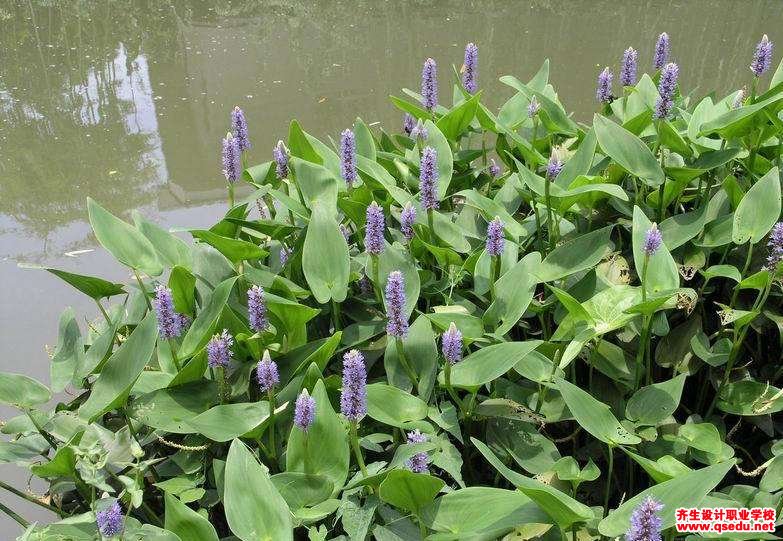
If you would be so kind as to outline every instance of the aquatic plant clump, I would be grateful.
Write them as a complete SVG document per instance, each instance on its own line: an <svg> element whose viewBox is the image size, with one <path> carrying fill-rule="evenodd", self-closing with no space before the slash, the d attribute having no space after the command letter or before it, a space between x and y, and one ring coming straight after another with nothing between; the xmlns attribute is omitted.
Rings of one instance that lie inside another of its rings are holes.
<svg viewBox="0 0 783 541"><path fill-rule="evenodd" d="M48 386L22 375L0 372L0 403L20 411L3 422L0 461L21 467L47 487L42 495L2 482L2 511L19 523L24 541L120 539L279 541L473 539L686 541L674 528L676 509L711 505L780 509L783 504L783 348L783 221L781 217L783 66L773 70L769 38L744 54L753 61L743 89L718 89L705 97L683 85L697 68L671 62L669 34L656 32L651 73L643 73L634 48L612 54L620 87L613 93L611 68L584 82L584 100L595 103L595 115L584 123L574 119L549 81L550 65L501 78L508 90L491 96L479 90L476 46L441 59L444 102L439 100L435 59L426 60L419 89L391 99L403 126L366 125L359 117L341 132L313 135L295 120L274 149L253 146L242 109L232 111L214 185L226 187L228 204L209 229L164 229L136 213L131 224L88 199L88 216L97 240L133 277L121 283L48 269L98 305L93 313L63 312ZM13 498L44 508L57 518L31 525Z"/></svg>

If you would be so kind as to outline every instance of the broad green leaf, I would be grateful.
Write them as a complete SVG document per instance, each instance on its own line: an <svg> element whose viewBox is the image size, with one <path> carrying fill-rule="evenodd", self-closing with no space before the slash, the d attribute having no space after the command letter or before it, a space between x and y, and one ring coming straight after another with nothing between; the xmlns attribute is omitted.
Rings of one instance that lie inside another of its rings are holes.
<svg viewBox="0 0 783 541"><path fill-rule="evenodd" d="M630 518L633 511L646 497L651 497L664 505L660 514L663 530L674 526L676 510L681 507L698 507L707 494L715 488L734 465L733 460L683 474L663 483L658 484L643 491L627 501L617 509L613 510L599 524L598 528L600 533L611 538L619 536L627 531Z"/></svg>
<svg viewBox="0 0 783 541"><path fill-rule="evenodd" d="M732 235L732 241L736 244L743 244L749 241L753 244L758 243L770 230L780 217L781 211L781 191L779 171L777 167L773 167L749 189L740 202L734 215Z"/></svg>
<svg viewBox="0 0 783 541"><path fill-rule="evenodd" d="M204 307L198 314L189 328L183 340L178 352L179 359L188 359L197 353L206 345L214 331L215 326L226 304L237 277L231 277L219 284L215 289Z"/></svg>
<svg viewBox="0 0 783 541"><path fill-rule="evenodd" d="M224 504L226 519L231 530L241 541L293 541L293 530L290 511L286 503L271 481L267 468L260 464L248 448L240 440L234 439L231 444L227 457L225 468Z"/></svg>
<svg viewBox="0 0 783 541"><path fill-rule="evenodd" d="M642 442L639 437L628 432L612 413L609 407L575 385L562 378L557 378L556 383L566 404L579 425L596 438L611 446L624 445L632 445Z"/></svg>
<svg viewBox="0 0 783 541"><path fill-rule="evenodd" d="M293 471L323 475L333 483L335 495L341 490L347 477L349 462L349 450L348 435L337 413L333 410L323 381L319 380L315 385L312 392L316 405L315 421L306 433L297 427L293 426L287 443L286 460L286 471Z"/></svg>
<svg viewBox="0 0 783 541"><path fill-rule="evenodd" d="M629 400L626 407L626 416L631 420L643 425L654 425L663 420L675 412L679 405L685 381L687 374L681 374L670 380L650 385L642 388L633 395Z"/></svg>
<svg viewBox="0 0 783 541"><path fill-rule="evenodd" d="M445 483L441 479L425 474L412 472L408 470L393 470L387 475L385 480L380 484L379 495L382 500L398 508L411 511L418 516L424 507L431 503Z"/></svg>
<svg viewBox="0 0 783 541"><path fill-rule="evenodd" d="M650 150L639 138L603 116L596 114L594 118L594 129L601 148L618 164L631 174L641 179L649 186L656 187L664 183L665 177L663 171Z"/></svg>
<svg viewBox="0 0 783 541"><path fill-rule="evenodd" d="M550 282L593 267L610 251L612 246L610 238L613 226L608 226L570 240L552 251L534 271L540 282Z"/></svg>
<svg viewBox="0 0 783 541"><path fill-rule="evenodd" d="M543 342L536 340L530 340L525 342L508 342L487 346L469 355L462 361L453 366L451 372L451 382L453 386L463 388L472 388L491 382L504 374ZM444 382L444 374L440 373L439 382Z"/></svg>
<svg viewBox="0 0 783 541"><path fill-rule="evenodd" d="M121 284L110 282L101 278L77 274L61 270L50 268L46 268L47 271L53 274L83 293L88 296L96 300L126 293Z"/></svg>
<svg viewBox="0 0 783 541"><path fill-rule="evenodd" d="M141 232L150 242L157 253L161 262L170 267L181 266L189 269L192 265L191 248L188 244L178 237L146 219L137 211L133 211L132 215L136 226Z"/></svg>
<svg viewBox="0 0 783 541"><path fill-rule="evenodd" d="M658 293L679 288L680 279L676 264L664 241L655 254L650 256L646 274L644 278L644 286L648 294ZM647 232L651 229L652 223L638 206L634 206L633 215L633 227L632 236L634 261L635 267L641 279L644 274L645 256L643 249Z"/></svg>
<svg viewBox="0 0 783 541"><path fill-rule="evenodd" d="M61 315L59 321L58 344L50 364L50 379L52 391L56 393L61 391L70 383L79 383L74 381L74 375L78 369L84 362L84 347L81 333L73 308L67 308Z"/></svg>
<svg viewBox="0 0 783 541"><path fill-rule="evenodd" d="M215 529L207 518L190 508L173 495L167 492L164 493L165 505L165 522L164 527L171 532L177 535L181 541L218 541L219 538Z"/></svg>
<svg viewBox="0 0 783 541"><path fill-rule="evenodd" d="M772 385L752 380L744 380L724 385L721 389L717 403L717 408L725 412L737 415L752 416L775 414L783 410L783 393L781 389Z"/></svg>
<svg viewBox="0 0 783 541"><path fill-rule="evenodd" d="M336 217L336 209L338 189L337 180L331 171L320 165L294 158L290 161L296 176L296 182L302 194L305 205L312 210L316 205L320 205L322 209L328 211L331 217Z"/></svg>
<svg viewBox="0 0 783 541"><path fill-rule="evenodd" d="M96 237L100 243L105 248L120 262L131 268L139 270L151 276L156 276L162 273L163 269L152 244L139 230L111 214L92 199L88 197L88 207L89 219Z"/></svg>
<svg viewBox="0 0 783 541"><path fill-rule="evenodd" d="M191 235L195 238L212 246L222 254L229 260L234 263L246 260L253 260L262 258L266 256L267 252L255 244L244 240L222 236L208 230L190 230Z"/></svg>
<svg viewBox="0 0 783 541"><path fill-rule="evenodd" d="M528 254L500 277L495 284L495 298L485 313L483 319L486 325L497 325L495 332L499 335L503 335L513 328L527 309L532 300L536 284L535 269L540 265L540 255L537 251Z"/></svg>
<svg viewBox="0 0 783 541"><path fill-rule="evenodd" d="M316 505L328 499L333 491L332 483L324 476L313 474L307 474L299 472L284 472L272 476L271 480L286 502L291 510L297 510L304 507Z"/></svg>
<svg viewBox="0 0 783 541"><path fill-rule="evenodd" d="M48 388L36 380L24 375L4 372L0 372L0 403L25 408L31 407L46 403L51 399L52 395Z"/></svg>
<svg viewBox="0 0 783 541"><path fill-rule="evenodd" d="M479 91L471 98L465 101L452 109L446 114L439 118L436 125L447 139L453 141L457 141L462 134L472 122L476 114L481 94Z"/></svg>
<svg viewBox="0 0 783 541"><path fill-rule="evenodd" d="M347 295L350 264L348 246L335 220L324 206L319 203L314 208L307 230L303 248L302 269L308 284L316 300L322 304L327 303L331 300L338 302L344 301Z"/></svg>
<svg viewBox="0 0 783 541"><path fill-rule="evenodd" d="M316 152L297 120L292 120L289 127L288 144L288 148L292 156L298 157L304 160L319 164L323 164L323 158Z"/></svg>
<svg viewBox="0 0 783 541"><path fill-rule="evenodd" d="M427 417L428 407L426 402L396 387L380 383L374 383L367 386L368 415L372 418L385 424L401 428L407 422L421 420Z"/></svg>
<svg viewBox="0 0 783 541"><path fill-rule="evenodd" d="M124 404L134 384L151 358L157 339L157 328L155 315L151 311L133 331L125 342L115 350L102 369L100 374L94 383L89 397L79 409L79 416L91 422L103 414Z"/></svg>
<svg viewBox="0 0 783 541"><path fill-rule="evenodd" d="M358 155L361 155L371 160L376 160L376 152L375 143L371 132L368 126L362 119L357 117L354 123L354 130L356 141L356 150Z"/></svg>
<svg viewBox="0 0 783 541"><path fill-rule="evenodd" d="M191 419L185 421L194 431L214 441L223 442L229 441L250 431L268 419L269 415L269 402L259 402L222 404L215 406Z"/></svg>
<svg viewBox="0 0 783 541"><path fill-rule="evenodd" d="M213 381L207 384L202 380L197 382L193 382L175 387L159 389L150 393L143 395L133 400L129 408L129 415L143 424L150 427L172 433L187 434L195 431L188 422L208 409L215 402L217 386Z"/></svg>

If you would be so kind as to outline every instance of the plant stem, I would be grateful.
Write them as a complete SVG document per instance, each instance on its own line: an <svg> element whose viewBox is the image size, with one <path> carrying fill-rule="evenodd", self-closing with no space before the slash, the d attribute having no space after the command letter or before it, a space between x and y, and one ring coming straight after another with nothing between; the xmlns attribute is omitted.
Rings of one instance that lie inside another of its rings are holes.
<svg viewBox="0 0 783 541"><path fill-rule="evenodd" d="M451 384L451 363L447 360L445 360L444 370L444 374L445 386L447 391L458 407L464 417L465 413L464 405L456 393Z"/></svg>
<svg viewBox="0 0 783 541"><path fill-rule="evenodd" d="M403 344L401 338L395 338L395 342L396 352L399 360L412 384L413 384L414 388L418 389L418 378L415 372L409 362L405 354Z"/></svg>
<svg viewBox="0 0 783 541"><path fill-rule="evenodd" d="M607 476L606 491L604 501L604 516L608 516L608 510L611 488L614 464L613 451L613 446L607 446L609 452L608 457L608 469Z"/></svg>
<svg viewBox="0 0 783 541"><path fill-rule="evenodd" d="M145 300L148 310L152 310L152 306L149 298L147 292L146 288L139 274L137 269L133 269L134 274L142 294Z"/></svg>
<svg viewBox="0 0 783 541"><path fill-rule="evenodd" d="M351 445L356 459L360 469L364 478L368 477L368 473L366 469L359 442L357 426L357 421L350 421L350 435Z"/></svg>
<svg viewBox="0 0 783 541"><path fill-rule="evenodd" d="M106 321L111 328L112 322L108 314L105 309L102 305L99 299L95 299L95 301L99 309Z"/></svg>
<svg viewBox="0 0 783 541"><path fill-rule="evenodd" d="M332 300L332 314L334 329L335 332L339 331L342 327L340 309L339 305L336 301Z"/></svg>
<svg viewBox="0 0 783 541"><path fill-rule="evenodd" d="M27 501L37 505L54 513L61 517L65 516L65 513L61 510L55 507L45 503L36 498L32 495L21 491L12 486L9 485L3 481L0 481L0 487Z"/></svg>
<svg viewBox="0 0 783 541"><path fill-rule="evenodd" d="M12 510L4 504L0 502L0 511L4 512L7 515L19 524L22 528L27 529L30 523L18 514Z"/></svg>
<svg viewBox="0 0 783 541"><path fill-rule="evenodd" d="M25 408L24 410L26 414L31 421L33 425L39 433L47 442L53 450L57 451L58 445L54 439L49 433L45 431L35 418L29 408Z"/></svg>
<svg viewBox="0 0 783 541"><path fill-rule="evenodd" d="M550 185L551 181L548 177L545 180L545 202L547 209L547 220L548 242L548 250L550 251L554 248L554 244L555 238L553 230L553 215L551 206L550 191Z"/></svg>
<svg viewBox="0 0 783 541"><path fill-rule="evenodd" d="M174 339L169 339L168 342L174 364L178 372L181 370L181 366L178 358L173 340Z"/></svg>
<svg viewBox="0 0 783 541"><path fill-rule="evenodd" d="M371 267L373 287L376 295L376 299L377 299L379 303L383 304L383 300L379 278L379 260L377 254L370 254L371 262Z"/></svg>
<svg viewBox="0 0 783 541"><path fill-rule="evenodd" d="M500 256L491 256L491 266L490 289L490 294L493 301L495 300L495 283L498 279L500 274L500 269L501 263Z"/></svg>
<svg viewBox="0 0 783 541"><path fill-rule="evenodd" d="M269 413L269 445L271 452L271 456L275 465L277 464L277 456L275 436L276 429L275 428L275 411L276 405L275 396L273 390L268 391Z"/></svg>
<svg viewBox="0 0 783 541"><path fill-rule="evenodd" d="M229 210L233 208L235 203L234 190L234 186L233 182L229 182L228 185L228 204Z"/></svg>

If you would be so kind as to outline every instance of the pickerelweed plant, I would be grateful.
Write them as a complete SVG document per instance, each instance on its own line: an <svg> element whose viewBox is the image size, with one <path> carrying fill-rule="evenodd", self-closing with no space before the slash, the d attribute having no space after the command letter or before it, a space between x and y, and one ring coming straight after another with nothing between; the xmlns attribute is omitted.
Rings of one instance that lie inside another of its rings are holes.
<svg viewBox="0 0 783 541"><path fill-rule="evenodd" d="M773 44L765 37L749 58L748 89L697 100L681 89L668 35L660 35L650 62L628 47L619 70L601 69L591 124L574 122L549 82L548 61L527 83L504 75L512 94L495 115L483 103L478 46L469 43L463 70L437 70L435 59L425 60L420 94L407 90L391 102L405 114L400 132L371 128L360 119L325 144L293 121L286 140L263 152L251 144L253 130L239 108L231 113L231 130L223 140L223 168L229 191L229 210L211 229L191 229L192 244L135 214L131 225L89 200L89 217L98 241L136 276L130 285L47 269L96 301L101 313L82 335L73 311L63 313L49 388L23 375L0 374L0 400L24 413L3 423L0 457L51 483L45 496L2 483L2 488L60 515L60 522L33 526L3 503L2 509L27 529L22 539L93 539L97 536L163 540L420 539L673 539L677 507L781 507L783 469L781 364L783 226L780 222L783 66L769 78ZM50 410L42 407L65 389L71 397ZM452 78L450 105L437 90ZM272 161L248 165L266 152Z"/></svg>

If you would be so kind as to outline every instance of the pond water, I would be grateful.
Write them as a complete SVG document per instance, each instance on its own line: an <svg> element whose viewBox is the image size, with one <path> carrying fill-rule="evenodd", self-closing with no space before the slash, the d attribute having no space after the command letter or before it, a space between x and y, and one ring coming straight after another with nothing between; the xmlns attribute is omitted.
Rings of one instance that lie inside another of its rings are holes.
<svg viewBox="0 0 783 541"><path fill-rule="evenodd" d="M285 136L290 118L297 118L307 130L322 139L335 138L358 115L369 123L380 122L390 131L399 129L402 114L389 103L388 94L400 95L401 87L418 88L422 61L430 55L440 64L442 101L447 100L451 64L461 65L464 43L474 40L480 48L479 75L485 102L494 110L513 93L496 79L508 73L527 81L547 57L551 60L551 79L566 107L579 120L588 120L595 109L594 87L596 75L606 64L616 69L625 47L638 48L641 70L649 67L655 37L664 30L671 35L673 58L680 64L681 86L699 97L713 89L722 94L746 84L754 46L764 32L783 48L783 3L778 0L590 0L466 1L462 0L354 1L120 0L111 2L22 0L0 3L0 282L4 287L0 312L0 370L20 371L48 382L49 360L44 346L56 345L58 316L67 305L89 319L97 314L92 303L48 273L19 266L42 265L129 282L129 275L97 246L85 218L87 195L126 218L134 208L164 226L208 226L223 209L224 184L219 161L220 140L228 129L230 109L237 104L245 110L254 147L249 154L253 163L270 159L272 145Z"/></svg>

